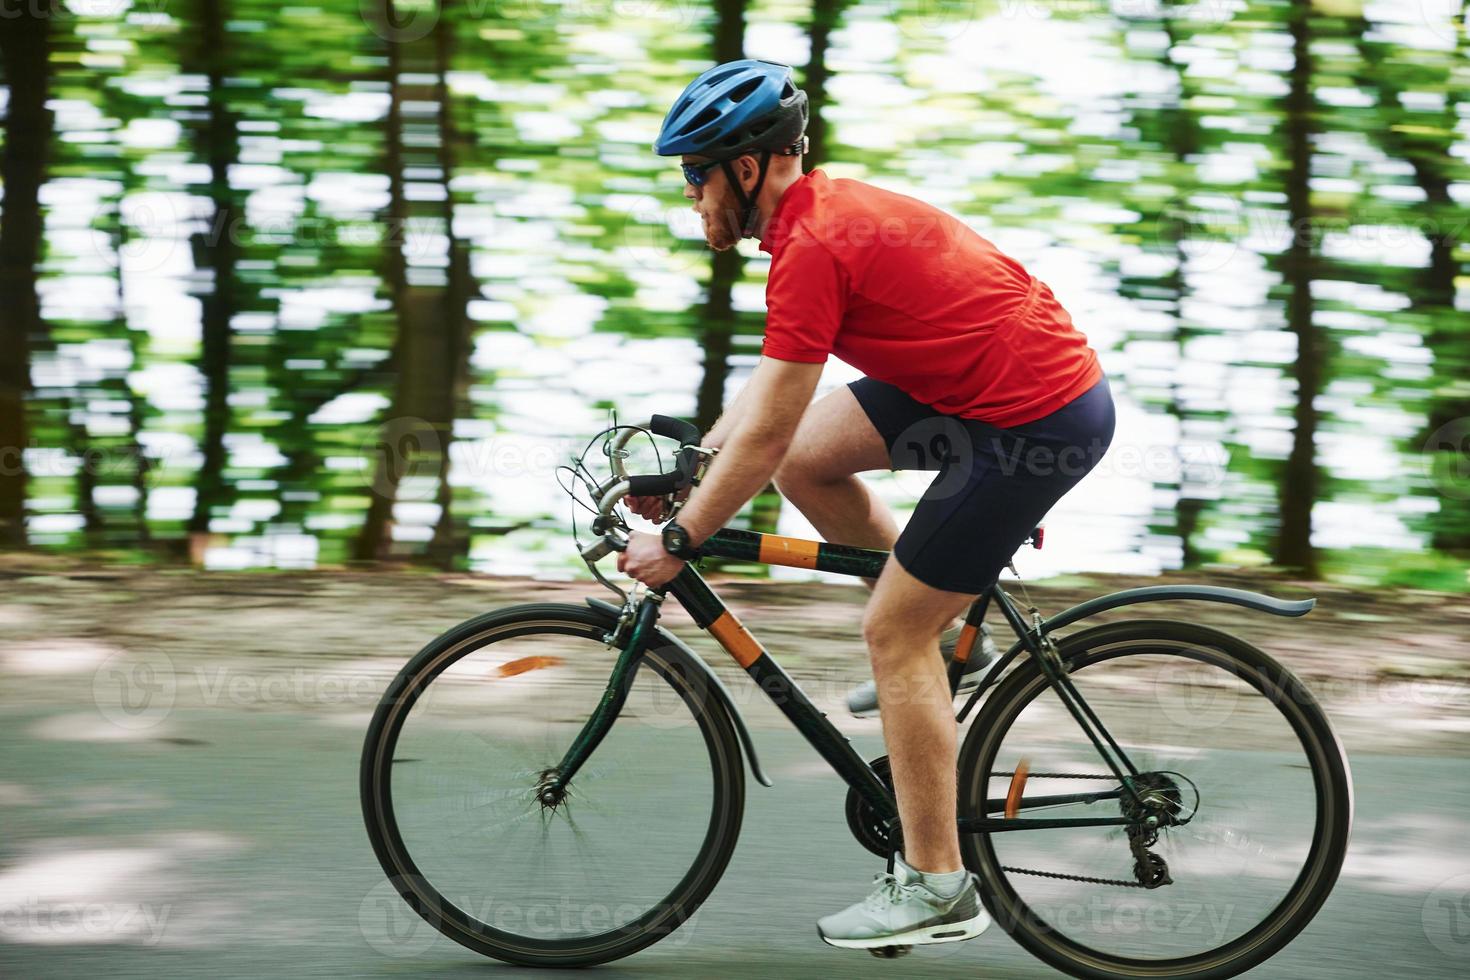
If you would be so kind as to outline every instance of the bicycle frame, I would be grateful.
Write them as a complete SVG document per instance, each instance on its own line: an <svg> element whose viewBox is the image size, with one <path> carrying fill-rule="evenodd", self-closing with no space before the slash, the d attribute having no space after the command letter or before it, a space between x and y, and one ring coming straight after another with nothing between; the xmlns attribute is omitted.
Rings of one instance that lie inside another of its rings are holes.
<svg viewBox="0 0 1470 980"><path fill-rule="evenodd" d="M637 661L651 636L665 595L671 595L686 609L698 627L708 632L734 659L840 777L886 822L895 827L899 816L893 793L834 725L810 701L800 687L715 594L691 562L667 586L647 592L597 709L569 748L546 792L560 793L610 729L625 700ZM1029 627L1011 597L997 583L976 598L969 608L949 671L950 692L953 697L989 604L994 602L1020 640L1007 659L1023 648L1038 657L1054 689L1122 784L1121 790L1024 798L1011 802L1015 810L1116 798L1125 792L1137 798L1130 778L1139 774L1068 679L1035 610ZM793 567L871 578L879 576L890 552L726 528L709 537L700 548L702 556ZM1126 826L1133 822L1123 817L1049 818L990 817L990 812L1007 810L1007 799L987 799L984 815L958 817L961 834L1088 826Z"/></svg>

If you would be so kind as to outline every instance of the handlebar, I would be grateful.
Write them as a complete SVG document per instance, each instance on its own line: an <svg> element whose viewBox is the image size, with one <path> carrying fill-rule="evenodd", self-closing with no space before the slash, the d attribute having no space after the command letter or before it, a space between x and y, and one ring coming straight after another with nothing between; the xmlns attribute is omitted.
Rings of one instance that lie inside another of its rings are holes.
<svg viewBox="0 0 1470 980"><path fill-rule="evenodd" d="M680 444L681 448L697 444L701 434L698 428L693 424L678 418L654 414L648 427L650 431L657 435L677 440Z"/></svg>
<svg viewBox="0 0 1470 980"><path fill-rule="evenodd" d="M700 430L685 420L663 415L654 415L646 427L626 427L618 432L609 448L609 462L614 476L597 488L598 516L593 527L603 535L581 552L584 559L592 564L614 550L622 551L628 540L619 527L610 525L614 508L625 496L659 496L672 495L687 487L698 483L705 462L719 451L699 446ZM663 474L629 475L624 462L628 454L626 446L635 437L645 432L677 440L681 447L675 459L675 469Z"/></svg>

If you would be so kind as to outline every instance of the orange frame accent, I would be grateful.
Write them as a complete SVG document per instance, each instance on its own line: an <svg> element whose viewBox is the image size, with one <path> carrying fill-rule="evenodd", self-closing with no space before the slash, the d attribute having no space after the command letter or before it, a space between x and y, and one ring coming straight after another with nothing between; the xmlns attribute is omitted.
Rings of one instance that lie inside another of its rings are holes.
<svg viewBox="0 0 1470 980"><path fill-rule="evenodd" d="M759 643L727 608L720 616L709 625L708 631L742 668L749 668L764 652Z"/></svg>
<svg viewBox="0 0 1470 980"><path fill-rule="evenodd" d="M767 534L761 538L758 559L760 563L812 569L817 567L820 542L811 540Z"/></svg>
<svg viewBox="0 0 1470 980"><path fill-rule="evenodd" d="M1006 799L1004 814L1007 819L1016 819L1023 793L1029 774L1029 760L1023 757L1017 764L1013 773Z"/></svg>

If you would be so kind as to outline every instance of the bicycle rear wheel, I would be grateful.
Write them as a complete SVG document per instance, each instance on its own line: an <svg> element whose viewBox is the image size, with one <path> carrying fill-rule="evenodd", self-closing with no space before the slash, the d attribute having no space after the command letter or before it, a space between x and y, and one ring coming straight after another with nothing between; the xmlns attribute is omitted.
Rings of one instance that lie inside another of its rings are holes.
<svg viewBox="0 0 1470 980"><path fill-rule="evenodd" d="M1312 919L1336 880L1346 849L1353 803L1345 756L1322 710L1296 677L1260 650L1221 631L1186 623L1147 620L1106 624L1057 641L1071 682L1152 787L1150 803L1138 811L1033 659L1023 662L996 687L967 735L960 757L961 813L999 816L1018 769L1027 770L1019 818L1118 817L1154 812L1164 824L1155 833L1112 826L1020 830L962 837L966 861L986 881L986 900L996 921L1037 957L1074 976L1107 980L1144 977L1198 980L1229 977L1260 964L1289 942Z"/></svg>
<svg viewBox="0 0 1470 980"><path fill-rule="evenodd" d="M362 761L360 790L369 836L394 888L420 916L454 941L499 960L526 965L588 965L620 958L656 942L684 923L714 888L734 849L743 811L744 779L739 745L723 704L705 689L703 671L675 646L654 647L645 654L617 721L555 806L544 805L536 792L544 774L558 764L603 694L615 655L602 641L610 620L586 607L534 603L489 614L460 625L429 644L392 681L370 724Z"/></svg>

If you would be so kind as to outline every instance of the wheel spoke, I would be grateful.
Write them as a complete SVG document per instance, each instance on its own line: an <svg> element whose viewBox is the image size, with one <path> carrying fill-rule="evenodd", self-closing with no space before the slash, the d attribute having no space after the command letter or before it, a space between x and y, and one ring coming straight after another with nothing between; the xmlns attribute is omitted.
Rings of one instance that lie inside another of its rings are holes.
<svg viewBox="0 0 1470 980"><path fill-rule="evenodd" d="M727 719L694 696L685 678L697 676L673 648L651 652L637 673L627 705L607 735L554 802L542 802L543 774L557 766L600 699L612 662L601 639L607 627L591 613L573 607L554 628L526 629L513 620L457 646L447 641L441 662L434 662L432 644L394 683L417 690L414 671L434 673L425 695L395 712L386 695L369 738L392 738L387 765L371 774L376 786L390 776L395 834L381 835L386 869L412 863L439 905L457 907L474 934L435 922L457 941L513 962L572 965L615 959L659 937L637 926L661 918L671 904L690 914L713 886L733 850L744 792L739 749ZM368 797L370 831L382 826L371 812L381 797Z"/></svg>
<svg viewBox="0 0 1470 980"><path fill-rule="evenodd" d="M1046 829L971 836L963 841L969 859L986 874L1018 930L1030 933L1043 958L1065 970L1148 961L1151 976L1190 976L1194 957L1233 958L1244 971L1305 926L1337 873L1345 846L1346 772L1324 716L1298 687L1284 693L1276 685L1296 683L1262 653L1217 631L1186 624L1153 621L1109 624L1060 643L1073 684L1139 770L1140 797L1026 807L1026 814L1057 810L1092 816L1120 815L1137 822L1121 827ZM962 782L970 811L1004 795L1015 765L1029 759L1028 795L1043 796L1088 792L1086 774L1098 766L1078 759L1079 745L1093 751L1036 665L1025 663L998 685L977 717L961 761L966 770L990 774ZM1326 841L1325 860L1307 864L1314 841Z"/></svg>

